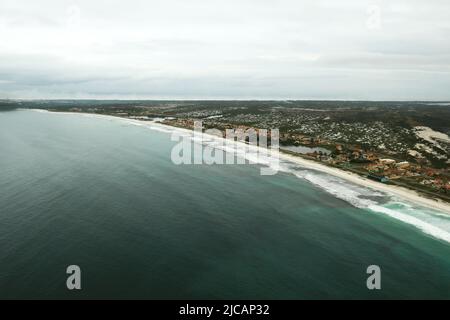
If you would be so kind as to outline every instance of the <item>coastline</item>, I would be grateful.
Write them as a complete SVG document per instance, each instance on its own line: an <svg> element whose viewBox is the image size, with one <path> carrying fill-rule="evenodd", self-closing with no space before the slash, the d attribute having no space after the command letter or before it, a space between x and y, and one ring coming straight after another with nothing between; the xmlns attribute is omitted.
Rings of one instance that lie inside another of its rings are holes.
<svg viewBox="0 0 450 320"><path fill-rule="evenodd" d="M450 204L438 199L431 199L413 190L399 186L383 184L369 179L361 175L325 165L311 160L278 151L273 154L277 156L282 160L297 164L303 167L325 173L344 180L353 184L361 186L386 193L418 205L443 212L450 215ZM144 126L148 125L160 127L162 129L171 130L175 129L185 133L192 134L193 130L169 125L151 121L145 121L110 115L99 114L78 112L67 112L51 111L44 109L17 109L20 110L31 110L43 112L47 112L57 114L72 114L83 115L115 120L120 119L140 126ZM212 139L226 140L220 137L203 134ZM266 149L258 146L250 146L256 150ZM248 147L248 144L241 142L236 142L238 143Z"/></svg>
<svg viewBox="0 0 450 320"><path fill-rule="evenodd" d="M355 184L391 194L417 204L444 212L450 215L450 204L438 199L431 199L413 190L405 188L399 186L383 184L354 173L332 167L306 159L286 154L282 154L281 157L303 166L335 176Z"/></svg>

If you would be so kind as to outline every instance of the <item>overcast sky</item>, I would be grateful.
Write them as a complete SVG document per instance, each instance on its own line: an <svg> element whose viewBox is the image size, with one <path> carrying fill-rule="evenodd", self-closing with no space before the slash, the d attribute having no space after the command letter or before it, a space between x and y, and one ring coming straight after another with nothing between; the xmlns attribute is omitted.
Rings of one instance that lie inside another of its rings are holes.
<svg viewBox="0 0 450 320"><path fill-rule="evenodd" d="M0 0L0 98L111 98L216 99L358 99L381 100L450 100L450 0L444 0L242 0L121 0L72 0Z"/></svg>

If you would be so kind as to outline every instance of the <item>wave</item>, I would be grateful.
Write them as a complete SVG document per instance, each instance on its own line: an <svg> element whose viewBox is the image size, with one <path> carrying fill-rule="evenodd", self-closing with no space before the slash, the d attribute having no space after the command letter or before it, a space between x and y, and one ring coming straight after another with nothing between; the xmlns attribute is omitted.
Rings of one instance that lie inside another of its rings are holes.
<svg viewBox="0 0 450 320"><path fill-rule="evenodd" d="M403 213L402 212L377 205L369 205L367 208L375 212L379 212L406 223L412 225L421 230L425 233L432 236L436 238L450 243L450 233L440 227L434 225L411 215Z"/></svg>
<svg viewBox="0 0 450 320"><path fill-rule="evenodd" d="M442 214L436 211L412 205L383 193L375 192L368 188L362 188L359 186L354 186L333 176L306 170L293 173L298 177L306 180L317 186L336 197L347 202L357 208L369 210L376 213L380 213L413 226L419 229L423 232L433 237L444 241L450 244L450 223L448 215ZM380 203L380 199L386 199L386 203ZM392 206L397 208L389 208Z"/></svg>

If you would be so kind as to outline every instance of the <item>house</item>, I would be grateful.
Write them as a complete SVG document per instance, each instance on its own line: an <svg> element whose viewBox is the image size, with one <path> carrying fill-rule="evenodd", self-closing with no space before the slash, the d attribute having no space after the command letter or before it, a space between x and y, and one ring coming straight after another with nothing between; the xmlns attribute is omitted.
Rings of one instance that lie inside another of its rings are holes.
<svg viewBox="0 0 450 320"><path fill-rule="evenodd" d="M409 162L405 161L397 163L395 165L397 168L404 169L408 168L410 166Z"/></svg>
<svg viewBox="0 0 450 320"><path fill-rule="evenodd" d="M379 159L380 163L387 165L390 165L395 164L396 161L392 159L380 159L380 161Z"/></svg>

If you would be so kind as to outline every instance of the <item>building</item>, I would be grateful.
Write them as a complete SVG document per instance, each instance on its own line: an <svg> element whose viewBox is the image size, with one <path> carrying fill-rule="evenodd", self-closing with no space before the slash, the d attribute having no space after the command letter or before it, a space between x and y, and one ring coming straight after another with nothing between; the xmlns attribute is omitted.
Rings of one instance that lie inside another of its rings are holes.
<svg viewBox="0 0 450 320"><path fill-rule="evenodd" d="M380 159L380 161L379 159L380 163L387 165L390 165L395 164L396 161L392 159Z"/></svg>
<svg viewBox="0 0 450 320"><path fill-rule="evenodd" d="M405 161L397 163L395 165L397 168L404 169L408 168L410 166L409 162Z"/></svg>

